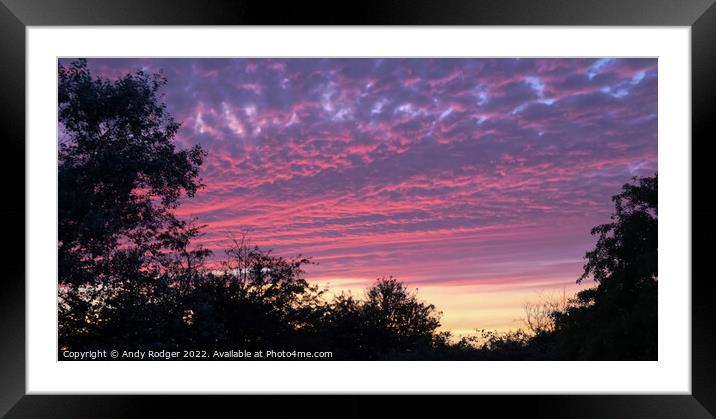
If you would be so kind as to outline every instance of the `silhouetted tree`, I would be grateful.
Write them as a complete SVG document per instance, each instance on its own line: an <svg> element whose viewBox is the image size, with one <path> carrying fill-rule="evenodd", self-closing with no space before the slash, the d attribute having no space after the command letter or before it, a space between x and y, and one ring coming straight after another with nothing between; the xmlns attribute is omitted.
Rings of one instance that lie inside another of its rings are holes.
<svg viewBox="0 0 716 419"><path fill-rule="evenodd" d="M560 350L564 357L580 359L657 359L657 288L658 284L657 255L658 240L657 227L657 176L635 179L635 184L624 184L622 192L614 196L615 212L610 223L597 226L591 232L598 237L595 249L586 253L584 271L578 282L591 277L597 283L596 287L579 292L571 307L563 311L555 311L555 322Z"/></svg>
<svg viewBox="0 0 716 419"><path fill-rule="evenodd" d="M352 359L389 359L417 357L420 352L424 357L441 338L435 333L440 324L440 314L432 304L427 304L418 300L415 292L411 292L405 285L394 278L379 278L366 292L365 300L356 300L351 295L341 294L335 298L329 308L328 327L326 332L340 349L336 352L343 354L351 354Z"/></svg>
<svg viewBox="0 0 716 419"><path fill-rule="evenodd" d="M554 313L558 312L562 312L569 307L569 301L564 289L561 295L542 295L538 301L525 303L523 307L524 311L524 315L523 322L526 328L527 332L534 336L552 332L555 328Z"/></svg>
<svg viewBox="0 0 716 419"><path fill-rule="evenodd" d="M591 233L599 238L594 249L586 253L583 275L576 282L592 277L598 286L578 292L574 298L545 299L525 306L525 321L527 332L519 330L503 333L484 331L463 338L454 345L449 345L446 359L499 360L657 360L657 288L658 284L657 263L657 176L651 177L635 179L635 183L624 185L621 193L613 197L615 208L611 223L596 226Z"/></svg>
<svg viewBox="0 0 716 419"><path fill-rule="evenodd" d="M314 285L310 285L303 277L303 267L311 261L300 256L290 259L275 256L243 240L235 242L226 252L228 257L220 272L206 273L200 281L194 284L182 298L179 304L184 312L190 315L191 321L185 321L184 332L178 336L186 336L184 344L194 347L260 349L267 349L268 344L276 349L282 346L294 349L309 346L309 335L314 334L314 328L322 315L321 289Z"/></svg>
<svg viewBox="0 0 716 419"><path fill-rule="evenodd" d="M116 80L93 78L84 59L65 66L60 65L58 94L60 134L58 178L58 201L59 223L58 235L59 275L61 283L76 285L101 282L108 276L125 274L128 269L138 273L139 269L157 271L165 262L166 250L176 250L186 243L187 223L176 218L172 212L182 195L191 196L202 186L197 175L205 154L199 145L187 150L178 150L172 140L180 126L166 111L166 105L160 102L159 89L167 82L160 74L148 75L140 70Z"/></svg>
<svg viewBox="0 0 716 419"><path fill-rule="evenodd" d="M108 324L121 325L111 319L121 317L126 333L153 335L159 325L150 325L143 330L136 328L138 320L152 316L152 321L161 322L163 311L147 312L156 309L159 293L169 285L168 271L177 269L177 263L186 263L189 271L210 253L205 249L188 247L191 239L198 234L198 226L175 218L174 211L182 195L191 197L202 186L197 173L205 155L199 145L187 150L177 149L173 141L179 125L167 112L158 92L167 80L157 74L149 75L140 70L115 80L93 78L84 59L59 67L58 94L59 110L58 219L58 265L60 289L60 338L73 337L74 341L97 339L98 329Z"/></svg>

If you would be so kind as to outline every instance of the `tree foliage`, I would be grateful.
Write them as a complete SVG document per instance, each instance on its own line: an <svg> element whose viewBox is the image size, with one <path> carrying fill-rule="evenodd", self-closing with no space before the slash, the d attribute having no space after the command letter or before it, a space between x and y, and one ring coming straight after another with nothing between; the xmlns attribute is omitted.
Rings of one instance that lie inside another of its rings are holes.
<svg viewBox="0 0 716 419"><path fill-rule="evenodd" d="M595 359L657 359L657 296L658 276L657 191L658 180L656 176L636 179L634 183L624 185L621 193L613 197L615 208L611 223L596 226L591 233L599 238L594 249L586 253L584 271L578 282L590 277L597 283L596 287L581 291L568 309L555 313L556 334L559 338L561 350L565 357Z"/></svg>
<svg viewBox="0 0 716 419"><path fill-rule="evenodd" d="M166 111L166 105L160 101L160 88L167 82L160 74L149 75L140 70L115 80L93 78L84 59L66 66L60 65L58 94L60 135L58 175L58 210L59 214L58 243L60 282L75 285L107 280L112 276L122 275L127 270L158 270L166 264L166 253L182 249L196 232L184 221L178 220L173 213L182 195L192 197L202 185L197 175L206 153L198 146L185 150L177 149L173 140L180 126Z"/></svg>
<svg viewBox="0 0 716 419"><path fill-rule="evenodd" d="M433 349L438 340L436 331L440 325L440 314L434 306L418 300L416 292L412 292L402 283L392 277L378 279L366 290L364 299L357 299L349 294L340 294L327 306L327 314L322 332L331 338L341 354L350 355L348 359L384 359L407 358L423 355Z"/></svg>

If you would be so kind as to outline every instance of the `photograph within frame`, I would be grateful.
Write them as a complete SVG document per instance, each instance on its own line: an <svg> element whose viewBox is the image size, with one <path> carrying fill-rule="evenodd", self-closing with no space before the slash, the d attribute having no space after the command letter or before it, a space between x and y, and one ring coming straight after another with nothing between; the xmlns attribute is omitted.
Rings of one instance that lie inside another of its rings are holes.
<svg viewBox="0 0 716 419"><path fill-rule="evenodd" d="M60 59L58 70L59 124L59 360L657 360L657 58L380 58L166 59ZM426 294L439 304L421 301Z"/></svg>

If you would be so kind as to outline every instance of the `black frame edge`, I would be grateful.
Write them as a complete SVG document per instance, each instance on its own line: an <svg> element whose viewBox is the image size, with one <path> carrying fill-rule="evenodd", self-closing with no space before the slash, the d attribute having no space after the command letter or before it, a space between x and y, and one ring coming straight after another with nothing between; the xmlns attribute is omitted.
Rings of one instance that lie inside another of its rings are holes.
<svg viewBox="0 0 716 419"><path fill-rule="evenodd" d="M705 147L708 140L716 137L709 120L716 112L716 57L713 46L716 36L716 7L713 0L695 0L687 5L677 1L611 0L606 1L582 0L575 6L564 0L538 3L528 0L481 1L450 0L437 7L430 1L362 2L350 7L356 12L337 15L335 7L319 1L298 9L296 4L281 16L276 16L276 5L241 2L211 3L198 10L194 1L175 0L173 9L166 9L160 0L127 0L121 3L108 0L95 0L89 9L82 0L0 0L0 37L3 41L3 53L0 59L0 90L6 106L0 115L9 163L1 166L6 179L12 179L5 187L12 200L0 209L5 218L11 245L7 252L3 290L0 294L0 416L7 412L9 417L97 417L100 411L104 417L141 416L172 411L206 413L223 408L236 409L237 399L257 401L268 406L292 405L296 408L316 409L316 395L300 399L294 396L25 396L25 160L14 157L25 151L25 28L30 25L168 25L259 24L410 24L439 25L453 24L476 25L661 25L692 26L692 388L692 395L678 396L637 395L613 396L479 396L478 402L481 406L554 417L593 417L616 416L643 417L714 417L716 413L716 337L713 325L716 313L710 291L713 287L701 263L713 254L716 246L711 239L716 231L712 221L716 212L716 197L709 193L710 179L705 160L709 155ZM352 396L338 396L334 399L347 410L365 411L367 405ZM403 396L419 407L447 397ZM463 407L464 398L458 403L454 398L447 404ZM18 172L22 173L23 184L16 183Z"/></svg>
<svg viewBox="0 0 716 419"><path fill-rule="evenodd" d="M570 418L642 418L657 419L684 418L697 419L713 417L691 396L581 396L549 395L545 396L527 395L512 396L504 395L462 397L458 396L391 396L387 395L375 396L295 396L144 396L24 396L7 417L16 418L68 417L77 419L145 417L236 417L248 406L259 408L265 417L284 417L289 410L300 417L372 417L379 411L387 415L392 414L396 417L410 417L413 412L420 412L422 416L433 409L435 417L463 417L468 412L501 412L500 417Z"/></svg>
<svg viewBox="0 0 716 419"><path fill-rule="evenodd" d="M716 197L708 192L712 187L713 174L710 170L708 144L716 138L716 130L712 121L716 111L716 56L714 46L716 39L716 5L712 5L692 26L692 140L691 144L692 166L692 335L692 395L714 415L716 415L716 338L714 323L716 316L716 306L713 300L714 284L703 265L711 258L716 248L713 238L716 231L713 220L716 213ZM693 228L698 224L700 228Z"/></svg>
<svg viewBox="0 0 716 419"><path fill-rule="evenodd" d="M5 164L0 165L2 178L8 180L5 184L7 201L5 205L0 206L0 216L5 222L9 245L5 246L3 260L7 262L3 264L2 291L0 295L0 354L0 415L10 409L25 393L25 160L25 26L4 4L0 4L0 38L3 42L3 50L4 54L0 55L0 83L4 107L0 117L0 125L3 133L4 151L9 158Z"/></svg>
<svg viewBox="0 0 716 419"><path fill-rule="evenodd" d="M299 2L259 1L243 0L237 1L215 0L198 3L192 0L174 0L170 3L159 0L91 0L3 0L26 25L644 25L689 26L712 4L714 0L689 0L689 4L673 0L539 0L441 0L365 0L354 2L337 2L330 0L316 0Z"/></svg>

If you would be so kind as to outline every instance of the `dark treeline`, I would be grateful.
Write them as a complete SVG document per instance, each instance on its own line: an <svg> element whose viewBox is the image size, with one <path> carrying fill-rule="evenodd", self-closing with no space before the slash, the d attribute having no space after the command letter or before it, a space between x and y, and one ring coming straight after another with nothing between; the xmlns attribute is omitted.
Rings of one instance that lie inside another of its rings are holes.
<svg viewBox="0 0 716 419"><path fill-rule="evenodd" d="M58 251L59 285L59 348L74 350L118 349L135 350L267 350L332 351L334 359L361 360L532 360L657 359L657 176L637 179L614 197L615 211L610 223L595 227L591 233L599 238L594 249L585 255L584 273L578 281L593 280L596 285L558 303L547 301L525 307L526 329L504 334L481 332L459 339L439 330L441 313L393 277L380 278L360 296L345 294L330 296L304 279L304 267L312 262L308 257L283 258L241 239L225 252L220 268L209 264L211 251L191 243L202 231L196 220L179 220L173 213L182 197L192 197L202 186L198 173L206 154L199 146L186 150L176 149L173 138L180 126L167 112L158 91L166 81L161 76L138 71L116 80L94 79L83 60L59 68L59 228Z"/></svg>

